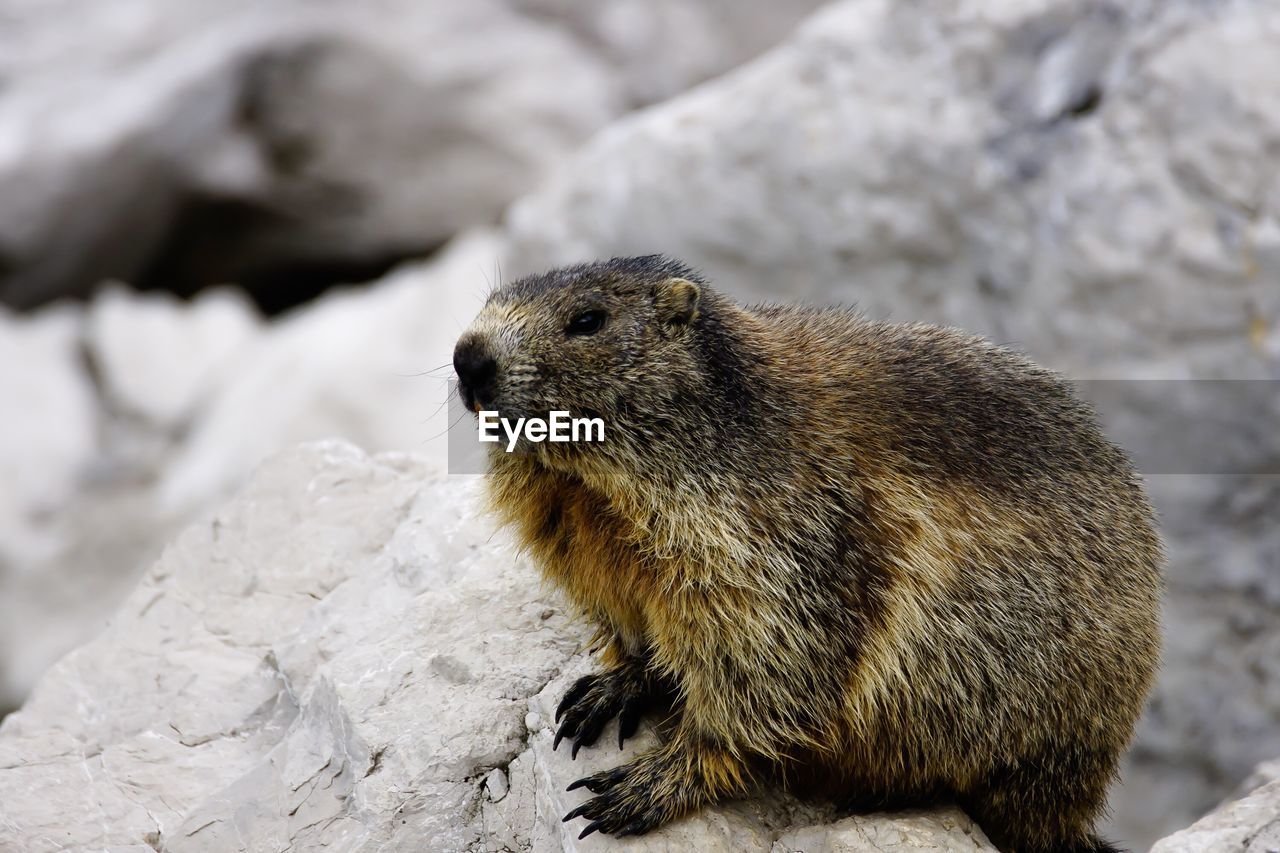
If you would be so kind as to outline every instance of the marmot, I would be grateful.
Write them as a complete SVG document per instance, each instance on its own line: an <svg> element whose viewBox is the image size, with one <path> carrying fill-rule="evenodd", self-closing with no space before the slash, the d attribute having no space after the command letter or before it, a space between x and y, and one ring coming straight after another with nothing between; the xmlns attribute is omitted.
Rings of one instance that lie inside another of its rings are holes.
<svg viewBox="0 0 1280 853"><path fill-rule="evenodd" d="M833 800L867 808L957 802L1007 851L1113 851L1092 831L1158 665L1162 549L1143 489L1126 455L1102 436L1093 413L1058 376L1009 350L953 329L872 322L850 309L735 305L683 264L658 255L572 266L498 287L456 346L454 364L465 404L512 418L562 410L605 420L602 443L494 445L488 479L489 498L545 572L603 632L603 671L575 682L559 706L557 739L572 738L574 755L618 715L620 741L634 732L640 712L653 695L671 691L677 718L662 746L574 784L596 795L564 817L590 820L583 833L641 834L704 805L774 784L819 777Z"/></svg>

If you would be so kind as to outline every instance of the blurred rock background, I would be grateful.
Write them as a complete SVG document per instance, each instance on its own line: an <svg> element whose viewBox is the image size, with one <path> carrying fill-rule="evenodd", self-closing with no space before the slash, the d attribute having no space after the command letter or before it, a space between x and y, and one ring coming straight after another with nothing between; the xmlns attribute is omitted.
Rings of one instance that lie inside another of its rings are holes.
<svg viewBox="0 0 1280 853"><path fill-rule="evenodd" d="M1280 45L1280 7L1263 0L861 0L773 3L762 0L382 0L358 3L335 0L0 0L0 648L0 712L16 708L55 659L97 634L170 538L232 494L266 455L303 440L339 435L372 450L413 450L443 469L448 353L490 283L562 262L655 250L682 257L741 298L856 302L873 316L956 324L1022 348L1096 396L1116 437L1136 452L1162 516L1170 555L1165 669L1113 800L1113 834L1140 846L1188 824L1235 790L1261 760L1280 756ZM1195 389L1227 388L1233 405L1211 407Z"/></svg>

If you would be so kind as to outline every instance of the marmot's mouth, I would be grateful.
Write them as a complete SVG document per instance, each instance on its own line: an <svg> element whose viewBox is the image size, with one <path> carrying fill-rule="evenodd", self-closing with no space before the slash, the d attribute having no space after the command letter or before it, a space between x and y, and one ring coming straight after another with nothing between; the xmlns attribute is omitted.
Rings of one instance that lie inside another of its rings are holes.
<svg viewBox="0 0 1280 853"><path fill-rule="evenodd" d="M467 410L477 414L483 409L483 405L479 397L469 385L460 381L457 390L460 398Z"/></svg>

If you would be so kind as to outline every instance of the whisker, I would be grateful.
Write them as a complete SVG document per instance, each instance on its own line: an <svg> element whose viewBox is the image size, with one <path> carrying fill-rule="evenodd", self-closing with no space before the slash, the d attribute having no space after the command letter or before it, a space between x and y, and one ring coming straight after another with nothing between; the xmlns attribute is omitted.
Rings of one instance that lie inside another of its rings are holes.
<svg viewBox="0 0 1280 853"><path fill-rule="evenodd" d="M422 440L420 443L424 444L430 441L433 441L442 437L459 424L470 412L465 412L456 419L456 420L439 433L435 435Z"/></svg>
<svg viewBox="0 0 1280 853"><path fill-rule="evenodd" d="M448 405L453 395L449 394L428 416L424 417L420 423L424 423L433 418L439 413L441 409Z"/></svg>
<svg viewBox="0 0 1280 853"><path fill-rule="evenodd" d="M423 372L403 374L405 373L396 373L395 375L400 378L416 378L430 375L447 368L452 370L453 366L452 362L450 362Z"/></svg>

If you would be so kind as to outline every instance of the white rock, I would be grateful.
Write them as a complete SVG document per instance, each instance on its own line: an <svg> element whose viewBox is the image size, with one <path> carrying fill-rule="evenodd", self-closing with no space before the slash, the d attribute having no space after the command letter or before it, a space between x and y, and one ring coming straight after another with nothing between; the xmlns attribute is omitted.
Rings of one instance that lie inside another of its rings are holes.
<svg viewBox="0 0 1280 853"><path fill-rule="evenodd" d="M771 853L813 853L818 850L833 853L854 853L858 851L903 851L940 850L962 853L969 851L988 851L994 849L983 833L960 811L953 809L932 813L906 813L896 816L852 817L824 826L807 827L782 834L773 846Z"/></svg>
<svg viewBox="0 0 1280 853"><path fill-rule="evenodd" d="M0 585L8 572L20 571L48 553L53 544L47 539L47 519L72 495L80 475L90 463L96 449L97 419L93 388L81 366L82 313L69 307L50 310L24 321L0 307L0 465ZM0 607L6 598L0 593Z"/></svg>
<svg viewBox="0 0 1280 853"><path fill-rule="evenodd" d="M1156 843L1150 853L1267 853L1280 849L1280 782L1271 782L1245 797L1224 806L1185 830L1176 833Z"/></svg>
<svg viewBox="0 0 1280 853"><path fill-rule="evenodd" d="M157 488L157 502L169 512L182 514L200 510L238 486L254 465L283 446L336 434L377 450L405 450L425 454L444 469L448 416L447 398L454 342L481 304L484 293L497 274L501 246L494 236L479 232L451 246L440 258L398 271L368 290L334 293L274 325L270 331L241 352L229 371L233 378L207 403L198 422L168 465Z"/></svg>
<svg viewBox="0 0 1280 853"><path fill-rule="evenodd" d="M1239 799L1251 793L1258 788L1271 782L1280 781L1280 758L1263 762L1256 767L1254 772L1241 785L1232 799Z"/></svg>
<svg viewBox="0 0 1280 853"><path fill-rule="evenodd" d="M14 488L0 490L0 542L0 710L18 705L47 666L99 631L167 539L190 520L209 511L241 484L256 464L282 446L339 433L379 450L418 450L445 468L448 382L453 342L496 272L497 244L492 236L476 234L427 264L406 268L364 292L335 293L270 326L256 327L242 302L211 294L181 309L166 297L108 294L91 306L87 334L71 314L27 328L20 320L0 328L0 348L14 365L30 362L30 370L0 375L0 398L14 414L3 428L10 437L0 447L0 465L13 473ZM108 405L99 412L79 348L83 335Z"/></svg>
<svg viewBox="0 0 1280 853"><path fill-rule="evenodd" d="M93 303L88 317L88 346L101 381L113 404L163 427L173 428L184 425L198 405L211 396L216 386L226 378L228 365L260 331L255 313L244 297L231 290L205 291L188 305L164 293L135 294L115 287L101 294Z"/></svg>
<svg viewBox="0 0 1280 853"><path fill-rule="evenodd" d="M494 768L486 778L485 786L488 797L491 802L499 802L504 799L509 791L509 783L508 778L501 768Z"/></svg>
<svg viewBox="0 0 1280 853"><path fill-rule="evenodd" d="M18 305L93 286L107 276L131 281L155 258L182 206L207 200L244 205L220 227L195 228L202 275L244 271L283 260L359 260L427 249L466 226L491 221L511 198L533 185L544 169L621 110L617 87L606 66L561 31L513 11L499 0L397 0L361 5L284 0L271 4L141 0L24 4L7 10L0 48L6 95L0 106L0 251L6 270L2 296Z"/></svg>
<svg viewBox="0 0 1280 853"><path fill-rule="evenodd" d="M47 584L43 567L65 554L68 520L61 514L79 495L83 479L97 458L100 421L93 387L82 365L83 314L79 309L59 308L20 320L0 308L0 466L0 715L19 704L40 672L60 654L86 637L80 632L67 639L62 626L84 622L82 612L60 610L65 598ZM102 619L117 600L95 603L97 617ZM51 652L45 644L50 638L57 648Z"/></svg>
<svg viewBox="0 0 1280 853"><path fill-rule="evenodd" d="M1277 179L1262 152L1280 136L1280 75L1256 73L1274 64L1280 13L1273 5L1126 4L1126 10L1072 0L956 2L907 13L897 3L855 1L824 9L778 49L718 80L609 127L542 189L517 203L509 215L517 248L506 267L513 275L598 256L661 251L684 258L742 297L855 301L873 315L950 323L1020 344L1043 361L1079 376L1127 376L1143 364L1187 366L1163 375L1267 377L1278 364L1249 326L1256 316L1266 331L1280 323Z"/></svg>
<svg viewBox="0 0 1280 853"><path fill-rule="evenodd" d="M591 664L576 653L587 636L584 626L568 623L526 559L480 515L474 479L439 477L425 461L397 453L371 457L344 443L328 442L284 452L263 466L243 493L213 517L186 530L149 572L103 634L54 665L23 708L0 723L0 849L162 849L182 852L239 849L444 850L791 850L813 838L836 850L855 839L873 839L886 851L963 842L962 850L985 850L974 827L954 812L849 820L812 828L824 810L768 796L705 810L646 836L617 844L594 836L580 845L559 817L578 796L563 789L581 774L620 762L654 739L648 729L622 753L601 745L571 761L566 749L552 753L549 723L530 735L523 721L533 712L544 722L565 684Z"/></svg>
<svg viewBox="0 0 1280 853"><path fill-rule="evenodd" d="M743 62L779 41L796 23L827 0L790 0L784 4L766 0L612 0L606 3L580 3L573 0L511 0L512 5L542 18L554 20L578 38L584 49L597 52L619 74L627 101L637 104L647 104L666 99Z"/></svg>
<svg viewBox="0 0 1280 853"><path fill-rule="evenodd" d="M254 274L263 290L277 286L269 271L288 263L370 263L424 251L469 226L486 224L594 131L638 102L672 93L748 58L775 41L820 0L787 3L677 0L571 4L553 0L390 0L361 4L280 0L267 4L210 0L64 0L54 3L7 3L0 38L0 180L0 298L25 306L66 292L85 292L109 276L130 282L150 268L156 276L237 277ZM175 241L187 241L184 258L164 254Z"/></svg>

